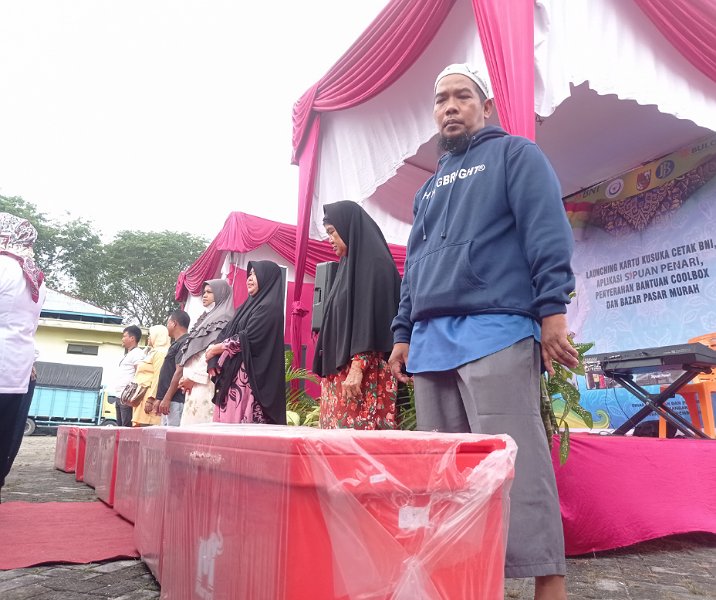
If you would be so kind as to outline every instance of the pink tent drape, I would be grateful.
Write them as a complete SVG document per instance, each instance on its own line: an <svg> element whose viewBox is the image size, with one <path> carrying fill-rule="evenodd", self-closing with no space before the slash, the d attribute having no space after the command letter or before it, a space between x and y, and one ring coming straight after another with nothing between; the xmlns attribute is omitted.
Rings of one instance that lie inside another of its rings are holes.
<svg viewBox="0 0 716 600"><path fill-rule="evenodd" d="M239 212L232 212L227 218L221 231L194 263L179 275L175 294L175 298L179 301L184 301L189 293L197 296L201 291L203 282L216 276L223 263L224 253L228 251L243 252L248 252L269 241L281 255L281 249L292 246L294 241L289 238L295 232L292 227Z"/></svg>
<svg viewBox="0 0 716 600"><path fill-rule="evenodd" d="M370 99L388 87L408 69L431 41L456 0L432 0L428 2L416 2L412 0L393 0L381 12L362 35L321 80L309 89L296 103L293 110L293 163L298 163L305 150L303 146L314 119L318 118L318 113L340 110L355 106Z"/></svg>
<svg viewBox="0 0 716 600"><path fill-rule="evenodd" d="M311 206L313 197L320 127L320 113L350 108L368 100L386 89L410 67L431 41L454 4L454 0L432 0L428 2L416 2L412 0L393 0L383 10L363 34L318 83L311 87L293 107L293 163L299 165L299 193L298 224L296 232L296 283L302 283L305 270L305 259L309 241L308 234ZM301 304L302 285L296 285L292 317L292 346L296 357L301 344L301 321L307 311ZM397 265L402 269L403 263Z"/></svg>
<svg viewBox="0 0 716 600"><path fill-rule="evenodd" d="M477 26L501 125L509 133L535 140L534 95L534 0L472 0Z"/></svg>
<svg viewBox="0 0 716 600"><path fill-rule="evenodd" d="M638 6L653 23L665 38L694 66L712 80L716 82L716 2L712 0L635 0Z"/></svg>

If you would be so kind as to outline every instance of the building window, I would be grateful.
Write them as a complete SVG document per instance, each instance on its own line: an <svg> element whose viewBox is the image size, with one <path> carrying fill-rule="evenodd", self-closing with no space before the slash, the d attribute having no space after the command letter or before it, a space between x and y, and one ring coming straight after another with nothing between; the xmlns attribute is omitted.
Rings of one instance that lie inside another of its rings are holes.
<svg viewBox="0 0 716 600"><path fill-rule="evenodd" d="M98 356L98 346L94 345L72 344L68 344L67 349L68 354L89 355Z"/></svg>

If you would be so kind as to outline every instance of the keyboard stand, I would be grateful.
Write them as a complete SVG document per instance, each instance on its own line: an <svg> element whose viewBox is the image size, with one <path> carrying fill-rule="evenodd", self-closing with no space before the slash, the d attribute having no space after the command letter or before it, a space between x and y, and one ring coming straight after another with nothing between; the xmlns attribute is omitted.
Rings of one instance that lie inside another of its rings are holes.
<svg viewBox="0 0 716 600"><path fill-rule="evenodd" d="M634 382L632 374L602 369L605 374L619 383L646 406L639 411L613 432L613 435L624 435L632 429L652 412L657 414L673 425L687 437L692 438L712 439L664 404L668 399L674 397L678 390L689 382L698 374L704 372L705 368L687 368L671 385L659 394L651 394Z"/></svg>

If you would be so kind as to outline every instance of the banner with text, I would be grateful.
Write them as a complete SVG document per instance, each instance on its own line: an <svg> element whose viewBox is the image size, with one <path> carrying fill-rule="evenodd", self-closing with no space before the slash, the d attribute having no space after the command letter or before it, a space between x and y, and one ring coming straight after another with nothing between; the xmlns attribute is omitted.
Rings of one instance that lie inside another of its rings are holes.
<svg viewBox="0 0 716 600"><path fill-rule="evenodd" d="M575 246L573 266L577 280L576 295L568 311L570 326L579 341L596 343L590 354L686 343L690 338L716 331L716 136L709 139L642 167L620 178L639 189L639 174L654 168L658 175L664 175L667 163L671 172L658 187L648 186L639 194L610 200L605 190L591 209L588 222ZM607 428L616 427L643 406L624 390L616 391L611 385L597 386L581 381L582 403L594 413L598 410L600 426ZM642 174L641 181L653 180Z"/></svg>

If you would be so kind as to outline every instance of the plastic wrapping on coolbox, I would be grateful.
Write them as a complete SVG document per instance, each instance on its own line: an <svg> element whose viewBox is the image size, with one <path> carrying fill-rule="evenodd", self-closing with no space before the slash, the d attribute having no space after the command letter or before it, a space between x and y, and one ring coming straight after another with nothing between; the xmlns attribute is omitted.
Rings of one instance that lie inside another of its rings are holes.
<svg viewBox="0 0 716 600"><path fill-rule="evenodd" d="M80 482L84 482L84 468L86 451L87 433L88 427L78 427L77 450L76 456L75 477L76 481Z"/></svg>
<svg viewBox="0 0 716 600"><path fill-rule="evenodd" d="M100 472L100 439L102 427L89 427L87 430L87 435L85 447L84 466L84 477L83 481L89 486L95 488Z"/></svg>
<svg viewBox="0 0 716 600"><path fill-rule="evenodd" d="M117 513L130 522L135 522L139 492L139 462L140 444L143 433L146 428L132 428L120 427L119 432L119 439L117 449L116 472L113 507Z"/></svg>
<svg viewBox="0 0 716 600"><path fill-rule="evenodd" d="M76 469L79 428L77 426L61 425L57 427L56 445L54 459L54 467L59 470L70 473L74 473Z"/></svg>
<svg viewBox="0 0 716 600"><path fill-rule="evenodd" d="M513 475L516 446L510 437L426 432L332 430L258 425L170 428L166 438L167 486L162 553L162 598L171 600L244 598L254 600L439 600L503 598L504 589L504 564L509 508L508 494Z"/></svg>
<svg viewBox="0 0 716 600"><path fill-rule="evenodd" d="M110 506L113 506L114 498L117 463L117 451L120 428L116 427L99 427L99 453L98 458L99 466L95 483L95 488L98 498Z"/></svg>
<svg viewBox="0 0 716 600"><path fill-rule="evenodd" d="M161 553L164 519L165 515L166 477L167 462L165 456L165 447L167 427L153 426L143 428L139 450L138 467L138 491L134 530L135 545L142 559L147 565L157 581L162 582L162 568Z"/></svg>

